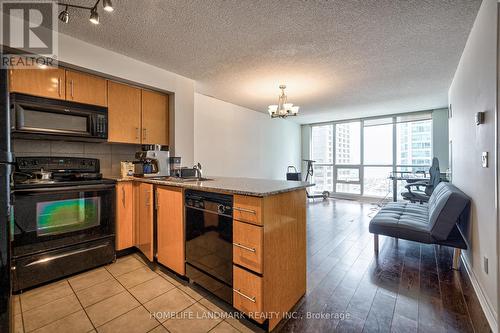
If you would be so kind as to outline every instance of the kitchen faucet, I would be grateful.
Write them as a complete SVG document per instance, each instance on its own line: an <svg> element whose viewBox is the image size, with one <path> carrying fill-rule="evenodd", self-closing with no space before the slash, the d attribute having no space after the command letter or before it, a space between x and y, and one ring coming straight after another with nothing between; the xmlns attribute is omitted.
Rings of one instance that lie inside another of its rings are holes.
<svg viewBox="0 0 500 333"><path fill-rule="evenodd" d="M196 173L198 180L201 180L203 177L202 165L199 162L193 166L193 169L196 170Z"/></svg>

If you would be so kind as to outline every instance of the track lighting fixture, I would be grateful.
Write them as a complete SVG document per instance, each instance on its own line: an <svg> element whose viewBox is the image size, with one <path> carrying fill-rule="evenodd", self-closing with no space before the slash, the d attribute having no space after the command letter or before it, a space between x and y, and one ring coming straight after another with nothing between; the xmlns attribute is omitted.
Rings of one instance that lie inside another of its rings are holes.
<svg viewBox="0 0 500 333"><path fill-rule="evenodd" d="M95 24L99 24L99 17L96 6L91 10L90 18L89 19L91 23Z"/></svg>
<svg viewBox="0 0 500 333"><path fill-rule="evenodd" d="M67 24L69 22L69 18L70 18L68 10L68 6L66 6L64 10L60 12L59 16L58 17L62 22Z"/></svg>
<svg viewBox="0 0 500 333"><path fill-rule="evenodd" d="M108 12L112 12L114 9L112 5L112 1L110 0L103 0L103 9Z"/></svg>
<svg viewBox="0 0 500 333"><path fill-rule="evenodd" d="M94 5L95 6L90 7L70 4L68 3L58 3L59 6L63 6L66 8L58 14L58 18L63 22L68 24L70 17L68 10L69 7L79 9L90 10L90 14L89 21L94 24L99 24L99 14L97 9L99 4L101 0L97 0ZM103 8L106 12L111 12L115 10L112 4L112 0L102 0Z"/></svg>

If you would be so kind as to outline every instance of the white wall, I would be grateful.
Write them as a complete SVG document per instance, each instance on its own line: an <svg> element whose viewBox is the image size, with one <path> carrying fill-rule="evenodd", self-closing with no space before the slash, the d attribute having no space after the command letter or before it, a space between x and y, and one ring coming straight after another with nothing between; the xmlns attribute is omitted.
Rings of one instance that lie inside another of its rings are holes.
<svg viewBox="0 0 500 333"><path fill-rule="evenodd" d="M437 157L439 160L440 168L441 172L445 172L449 167L449 134L448 113L448 109L443 109L433 110L432 114L433 126L432 134L433 136L433 157Z"/></svg>
<svg viewBox="0 0 500 333"><path fill-rule="evenodd" d="M204 173L211 176L226 176L275 179L285 179L287 165L299 166L300 160L301 134L299 125L289 120L272 119L266 114L258 112L197 93L195 93L194 104L194 152L195 160L203 165Z"/></svg>
<svg viewBox="0 0 500 333"><path fill-rule="evenodd" d="M497 165L496 123L497 87L497 0L484 0L472 29L449 91L449 100L452 110L450 121L450 138L452 142L452 182L473 199L470 230L468 237L472 248L465 252L464 259L470 270L471 278L476 285L476 291L485 311L487 318L495 331L497 327L497 302L498 298L497 271L498 256L497 249L496 169ZM474 119L475 112L486 111L485 125L476 126ZM481 152L490 152L490 165L487 169L481 166ZM489 257L489 274L483 270L483 257Z"/></svg>
<svg viewBox="0 0 500 333"><path fill-rule="evenodd" d="M74 65L95 71L175 93L172 118L175 129L171 136L171 141L176 155L181 156L186 164L192 164L194 160L194 125L194 81L176 74L142 62L106 49L92 45L72 37L59 33L59 60Z"/></svg>

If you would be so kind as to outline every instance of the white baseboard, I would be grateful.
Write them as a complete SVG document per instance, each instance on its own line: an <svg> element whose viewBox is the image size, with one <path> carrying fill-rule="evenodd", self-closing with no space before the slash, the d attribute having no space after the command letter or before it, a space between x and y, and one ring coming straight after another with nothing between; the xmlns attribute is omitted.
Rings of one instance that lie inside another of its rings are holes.
<svg viewBox="0 0 500 333"><path fill-rule="evenodd" d="M465 259L462 253L461 258L462 264L471 282L482 309L486 317L492 331L493 332L498 332L497 314L491 306L488 301L474 273L469 264Z"/></svg>

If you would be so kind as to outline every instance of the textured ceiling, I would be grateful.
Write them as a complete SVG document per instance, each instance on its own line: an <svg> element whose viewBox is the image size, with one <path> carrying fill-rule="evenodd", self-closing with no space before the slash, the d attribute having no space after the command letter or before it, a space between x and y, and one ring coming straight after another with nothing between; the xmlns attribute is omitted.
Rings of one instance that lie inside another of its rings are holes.
<svg viewBox="0 0 500 333"><path fill-rule="evenodd" d="M301 106L300 122L322 121L342 117L346 118L381 113L409 111L446 106L448 89L470 30L480 5L480 0L285 0L156 0L152 1L114 0L116 10L112 13L104 13L100 7L101 24L97 26L89 24L87 11L71 11L72 19L68 25L60 25L61 32L196 80L196 90L201 93L256 110L266 112L268 104L276 104L279 83L287 84L289 101ZM72 0L71 3L89 5L93 0Z"/></svg>

